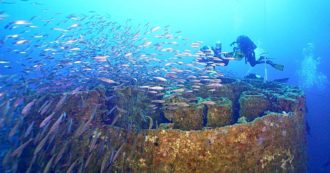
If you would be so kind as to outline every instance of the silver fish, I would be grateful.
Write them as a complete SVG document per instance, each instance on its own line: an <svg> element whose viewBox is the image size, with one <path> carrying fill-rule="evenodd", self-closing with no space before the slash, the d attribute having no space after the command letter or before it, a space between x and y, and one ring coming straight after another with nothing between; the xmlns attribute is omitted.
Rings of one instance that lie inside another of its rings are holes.
<svg viewBox="0 0 330 173"><path fill-rule="evenodd" d="M24 134L24 138L28 137L32 130L33 130L34 122L34 120L29 126L25 132Z"/></svg>
<svg viewBox="0 0 330 173"><path fill-rule="evenodd" d="M56 156L52 156L50 160L48 162L43 172L44 173L48 173L52 165L53 161L55 157Z"/></svg>
<svg viewBox="0 0 330 173"><path fill-rule="evenodd" d="M73 172L73 170L78 161L78 159L74 161L69 168L68 167L67 173L69 173Z"/></svg>
<svg viewBox="0 0 330 173"><path fill-rule="evenodd" d="M51 134L55 132L58 128L64 117L66 117L66 113L64 111L57 120L50 129L48 133L49 134Z"/></svg>
<svg viewBox="0 0 330 173"><path fill-rule="evenodd" d="M96 105L88 121L84 123L82 123L76 131L74 135L76 137L80 137L87 129L94 118L95 118L96 114L97 107Z"/></svg>
<svg viewBox="0 0 330 173"><path fill-rule="evenodd" d="M62 107L67 98L68 95L66 94L64 94L60 99L56 105L54 111L54 112L58 112Z"/></svg>
<svg viewBox="0 0 330 173"><path fill-rule="evenodd" d="M20 156L23 151L28 145L29 143L33 141L33 139L30 139L24 143L17 148L17 149L12 152L11 157L17 157L15 156L19 157L20 157Z"/></svg>
<svg viewBox="0 0 330 173"><path fill-rule="evenodd" d="M48 116L40 123L39 128L41 128L45 126L47 124L48 124L51 119L55 114L54 112L52 113Z"/></svg>
<svg viewBox="0 0 330 173"><path fill-rule="evenodd" d="M54 163L56 165L60 160L63 156L68 146L68 142L65 142L64 146L62 147L61 148L61 149L57 155Z"/></svg>
<svg viewBox="0 0 330 173"><path fill-rule="evenodd" d="M49 135L48 133L39 143L36 148L34 152L35 157L38 153L39 153L46 143L48 139Z"/></svg>
<svg viewBox="0 0 330 173"><path fill-rule="evenodd" d="M21 115L27 116L25 115L29 114L30 111L32 107L36 101L36 99L33 100L26 105L23 109L21 113L23 114Z"/></svg>

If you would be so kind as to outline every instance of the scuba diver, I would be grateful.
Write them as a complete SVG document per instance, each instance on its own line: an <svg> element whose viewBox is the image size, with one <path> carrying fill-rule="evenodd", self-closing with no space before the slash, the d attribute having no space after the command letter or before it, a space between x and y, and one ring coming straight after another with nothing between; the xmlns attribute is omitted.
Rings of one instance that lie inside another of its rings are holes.
<svg viewBox="0 0 330 173"><path fill-rule="evenodd" d="M273 63L273 62L266 57L264 56L259 56L261 57L257 60L256 61L255 53L254 51L257 47L252 40L248 37L244 35L242 35L238 37L235 42L234 42L230 45L232 46L236 44L237 45L233 48L233 52L227 53L223 55L226 57L232 57L235 59L242 59L244 56L246 64L248 62L253 67L258 64L260 64L265 63L270 65L274 68L278 70L283 71L284 67L283 65Z"/></svg>
<svg viewBox="0 0 330 173"><path fill-rule="evenodd" d="M204 53L196 60L201 63L206 63L206 68L211 67L213 67L213 71L215 68L215 66L227 66L229 62L229 60L225 59L221 56L222 54L222 46L220 42L217 42L215 45L215 47L204 46L199 50Z"/></svg>

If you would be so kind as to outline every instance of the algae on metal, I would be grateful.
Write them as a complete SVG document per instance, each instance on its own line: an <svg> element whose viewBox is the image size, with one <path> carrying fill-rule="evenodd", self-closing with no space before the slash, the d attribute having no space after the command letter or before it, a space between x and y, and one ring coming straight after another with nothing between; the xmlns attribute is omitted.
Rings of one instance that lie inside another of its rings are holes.
<svg viewBox="0 0 330 173"><path fill-rule="evenodd" d="M207 127L220 127L231 124L233 120L232 113L233 115L232 106L232 101L226 98L222 97L215 101L216 104L214 105L206 105L207 109Z"/></svg>
<svg viewBox="0 0 330 173"><path fill-rule="evenodd" d="M303 94L299 89L282 84L232 80L212 93L208 92L197 95L195 91L192 96L176 95L165 99L165 104L159 104L157 108L150 107L151 99L161 99L162 95L156 98L149 96L135 88L121 88L117 89L100 87L88 91L71 94L48 95L36 97L36 103L33 110L22 120L17 122L18 131L25 132L31 123L36 125L31 134L34 138L18 157L8 152L4 160L5 166L9 170L20 172L49 169L56 172L65 172L66 170L92 172L236 172L306 172L305 131L304 115L305 111L305 99ZM38 127L41 123L52 111L41 114L42 107L49 101L50 110L57 110L51 119L49 124L44 127ZM55 133L50 131L64 111L66 114ZM203 104L197 100L188 100L194 97L201 97L216 104ZM27 137L14 135L18 140L17 148L27 141ZM234 117L243 117L247 116L249 121L239 124ZM150 125L145 116L153 117L155 124L150 127L159 129L148 129ZM65 104L58 106L60 99L65 99ZM163 113L165 120L160 118ZM34 99L27 98L27 102ZM173 123L166 122L166 118Z"/></svg>

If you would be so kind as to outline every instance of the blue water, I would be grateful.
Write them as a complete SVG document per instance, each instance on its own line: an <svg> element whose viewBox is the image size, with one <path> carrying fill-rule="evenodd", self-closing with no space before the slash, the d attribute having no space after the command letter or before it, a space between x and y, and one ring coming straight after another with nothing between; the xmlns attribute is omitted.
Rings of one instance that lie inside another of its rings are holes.
<svg viewBox="0 0 330 173"><path fill-rule="evenodd" d="M330 23L330 1L324 0L315 1L309 0L221 0L170 0L164 1L156 0L79 0L59 0L55 1L51 0L36 1L30 0L21 1L7 0L0 0L0 12L5 12L6 18L0 21L1 27L12 21L23 19L28 20L33 16L41 16L45 18L63 18L70 14L83 14L91 11L110 16L113 21L124 22L131 18L133 23L149 23L153 26L164 26L169 25L175 31L182 31L182 35L192 41L202 41L204 45L214 45L216 41L221 41L225 51L231 51L229 44L235 40L237 36L242 34L247 35L276 62L285 65L285 70L281 72L267 66L267 75L269 80L280 78L289 77L291 85L303 86L306 94L308 111L306 119L311 129L308 137L308 167L310 172L317 173L323 173L330 172L330 165L324 165L330 161L330 106L329 83L326 78L330 73L329 67ZM265 77L265 65L259 65L253 68L241 61L233 61L223 70L237 77L242 77L249 72L257 73ZM303 52L309 42L314 46L312 59L320 58L317 63L302 66L302 62L306 56ZM15 61L15 57L0 47L0 60ZM0 66L1 74L17 72L19 67L8 69ZM313 68L308 79L301 75L302 71L307 71ZM303 85L306 80L314 81L309 86ZM7 31L1 29L0 38L5 36ZM317 80L321 76L325 80Z"/></svg>

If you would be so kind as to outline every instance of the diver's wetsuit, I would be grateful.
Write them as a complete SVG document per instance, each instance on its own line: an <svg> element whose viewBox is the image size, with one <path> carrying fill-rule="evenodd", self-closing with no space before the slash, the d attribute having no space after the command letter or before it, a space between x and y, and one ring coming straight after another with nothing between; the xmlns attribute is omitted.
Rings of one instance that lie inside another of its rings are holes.
<svg viewBox="0 0 330 173"><path fill-rule="evenodd" d="M241 51L245 58L245 62L249 62L252 67L253 67L258 64L265 63L265 60L261 60L265 58L266 57L260 57L260 58L257 62L256 57L254 51L257 47L250 38L244 35L240 35L242 36L237 37L236 42L233 43L236 43L240 51ZM267 64L271 63L271 61L267 60L266 61Z"/></svg>
<svg viewBox="0 0 330 173"><path fill-rule="evenodd" d="M245 61L250 63L251 66L256 66L254 65L261 63L265 63L263 62L257 62L255 57L255 53L254 51L257 47L254 43L249 37L242 35L236 39L236 42L240 51L242 52L245 58Z"/></svg>
<svg viewBox="0 0 330 173"><path fill-rule="evenodd" d="M232 45L236 43L240 52L244 55L245 59L246 62L250 62L248 63L253 67L257 64L259 64L266 63L277 69L282 71L283 69L283 65L276 64L266 58L267 57L262 56L257 60L256 61L255 53L254 51L257 47L253 41L248 37L244 35L240 35L236 40L236 42L233 42ZM236 49L235 47L234 49Z"/></svg>

